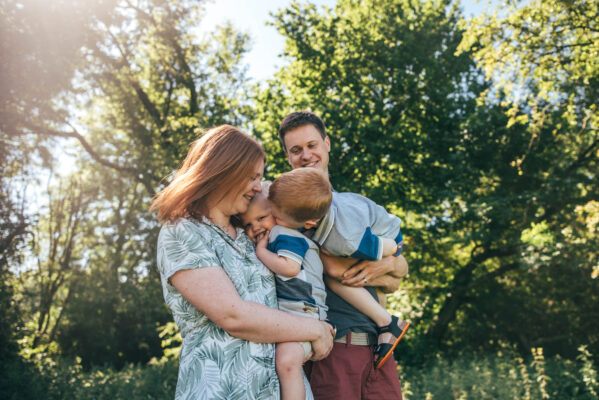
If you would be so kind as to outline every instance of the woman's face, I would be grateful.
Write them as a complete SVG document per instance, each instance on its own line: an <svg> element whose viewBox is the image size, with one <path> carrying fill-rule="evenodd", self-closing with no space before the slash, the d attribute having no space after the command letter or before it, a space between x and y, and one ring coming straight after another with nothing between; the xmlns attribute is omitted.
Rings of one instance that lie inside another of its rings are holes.
<svg viewBox="0 0 599 400"><path fill-rule="evenodd" d="M261 192L262 190L260 182L263 175L264 165L264 161L260 160L252 170L248 171L248 174L245 186L238 194L232 195L226 198L223 202L229 203L224 207L228 207L228 212L225 214L232 215L246 212L251 201L256 194Z"/></svg>

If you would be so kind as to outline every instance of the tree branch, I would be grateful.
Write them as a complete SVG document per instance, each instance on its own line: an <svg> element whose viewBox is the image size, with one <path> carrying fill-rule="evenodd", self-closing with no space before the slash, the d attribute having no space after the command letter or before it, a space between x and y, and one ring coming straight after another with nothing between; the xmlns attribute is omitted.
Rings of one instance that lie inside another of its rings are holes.
<svg viewBox="0 0 599 400"><path fill-rule="evenodd" d="M133 5L130 1L126 1L127 5L137 12L142 17L153 25L164 39L171 44L175 52L176 58L183 72L178 80L184 84L189 91L189 107L190 115L195 115L199 110L197 98L197 91L193 77L193 73L187 61L183 50L178 42L174 38L172 34L170 36L167 32L161 25L157 23L153 16L137 6ZM170 27L169 31L174 31L174 27Z"/></svg>
<svg viewBox="0 0 599 400"><path fill-rule="evenodd" d="M26 122L24 126L33 133L37 133L43 135L77 139L91 157L100 164L112 169L123 172L129 172L137 177L141 172L134 168L120 165L105 159L96 152L85 138L73 128L73 131L69 132L60 131L49 128L36 125Z"/></svg>

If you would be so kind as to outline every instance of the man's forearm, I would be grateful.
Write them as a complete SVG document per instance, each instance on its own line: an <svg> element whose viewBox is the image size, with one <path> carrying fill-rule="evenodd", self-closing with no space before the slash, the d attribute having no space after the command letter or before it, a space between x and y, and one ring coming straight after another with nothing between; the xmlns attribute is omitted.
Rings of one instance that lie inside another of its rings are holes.
<svg viewBox="0 0 599 400"><path fill-rule="evenodd" d="M399 286L401 282L401 278L394 277L390 274L386 274L388 275L383 275L368 282L365 286L377 287L384 293L392 293L396 291Z"/></svg>
<svg viewBox="0 0 599 400"><path fill-rule="evenodd" d="M387 261L391 263L392 268L389 272L371 280L368 284L368 286L375 286L385 293L392 293L396 291L401 281L408 273L408 265L403 255L397 256L399 257L390 256Z"/></svg>

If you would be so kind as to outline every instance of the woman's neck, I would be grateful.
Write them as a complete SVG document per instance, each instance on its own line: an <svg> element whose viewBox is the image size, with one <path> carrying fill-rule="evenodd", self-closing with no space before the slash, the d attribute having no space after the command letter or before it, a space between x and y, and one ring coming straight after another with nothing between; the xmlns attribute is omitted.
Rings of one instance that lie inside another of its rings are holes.
<svg viewBox="0 0 599 400"><path fill-rule="evenodd" d="M235 238L236 234L236 230L231 223L231 216L225 214L217 208L211 208L207 216L208 219L213 223L218 226L224 231L232 237Z"/></svg>

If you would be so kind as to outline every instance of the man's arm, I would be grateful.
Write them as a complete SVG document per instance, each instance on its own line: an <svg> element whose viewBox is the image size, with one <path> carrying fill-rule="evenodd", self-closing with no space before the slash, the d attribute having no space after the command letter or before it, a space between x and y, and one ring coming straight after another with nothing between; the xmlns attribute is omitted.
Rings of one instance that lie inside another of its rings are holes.
<svg viewBox="0 0 599 400"><path fill-rule="evenodd" d="M361 261L356 263L355 259L331 256L321 253L321 258L327 275L337 280L346 285L356 287L370 286L379 287L384 293L393 293L398 287L402 278L406 276L408 272L408 266L407 262L403 256L389 256L377 261Z"/></svg>

